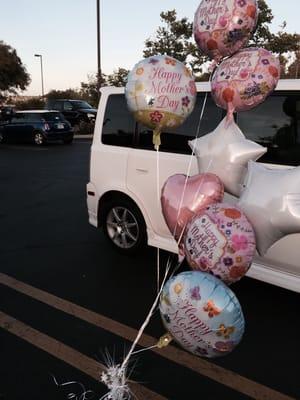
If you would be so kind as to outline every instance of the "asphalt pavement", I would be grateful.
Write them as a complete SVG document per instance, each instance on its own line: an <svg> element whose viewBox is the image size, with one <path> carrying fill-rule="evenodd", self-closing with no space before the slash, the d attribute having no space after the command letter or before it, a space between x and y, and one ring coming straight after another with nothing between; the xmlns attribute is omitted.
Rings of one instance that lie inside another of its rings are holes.
<svg viewBox="0 0 300 400"><path fill-rule="evenodd" d="M108 353L119 363L130 346L153 300L156 288L156 250L149 248L136 257L127 257L119 254L107 244L101 231L88 225L85 188L88 178L89 152L91 141L80 137L70 146L52 144L39 148L29 145L4 145L0 147L0 362L0 399L83 399L82 393L86 390L93 390L95 400L104 395L107 389L99 381ZM137 382L131 386L139 399L161 399L184 400L195 398L213 400L219 398L226 400L245 399L279 400L300 398L299 367L299 330L298 326L299 294L247 278L232 286L242 306L246 321L246 332L241 343L232 354L220 359L206 360L189 355L173 344L164 350L141 353L136 357L131 380ZM146 330L139 349L154 342L165 332L157 312ZM161 252L161 266L166 262L168 254Z"/></svg>

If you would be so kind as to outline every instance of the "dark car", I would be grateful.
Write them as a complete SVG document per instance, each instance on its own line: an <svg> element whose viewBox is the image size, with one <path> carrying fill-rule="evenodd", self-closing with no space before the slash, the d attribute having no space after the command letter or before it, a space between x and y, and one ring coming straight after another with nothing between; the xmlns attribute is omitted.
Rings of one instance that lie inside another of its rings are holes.
<svg viewBox="0 0 300 400"><path fill-rule="evenodd" d="M57 140L62 140L64 144L68 144L72 143L73 137L73 131L70 123L66 120L62 114L56 111L33 110L29 111L22 111L16 112L6 121L0 123L0 143L7 142L32 142L37 145L41 145L47 142Z"/></svg>
<svg viewBox="0 0 300 400"><path fill-rule="evenodd" d="M55 110L60 111L71 124L73 126L79 125L83 122L87 123L91 122L95 122L96 114L97 114L97 110L93 108L90 104L85 101L80 100L58 99L48 99L45 105L45 109L51 110Z"/></svg>

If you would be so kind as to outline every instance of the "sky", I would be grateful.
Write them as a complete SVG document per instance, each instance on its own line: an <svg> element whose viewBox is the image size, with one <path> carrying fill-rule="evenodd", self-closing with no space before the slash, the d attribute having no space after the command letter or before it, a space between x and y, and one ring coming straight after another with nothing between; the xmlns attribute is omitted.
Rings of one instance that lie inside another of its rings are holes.
<svg viewBox="0 0 300 400"><path fill-rule="evenodd" d="M42 54L43 58L45 92L55 89L78 88L82 81L87 82L89 75L96 73L97 69L97 41L96 0L1 0L0 17L0 39L15 48L31 77L32 82L24 95L41 95L40 59L33 54ZM144 41L150 37L154 37L156 29L161 25L160 16L161 11L176 9L179 18L186 17L191 21L201 0L154 0L147 2L140 0L100 0L101 6L101 66L104 73L109 74L119 67L130 69L143 57ZM283 21L287 22L287 32L300 32L299 22L300 0L266 0L275 16L271 30L276 32Z"/></svg>

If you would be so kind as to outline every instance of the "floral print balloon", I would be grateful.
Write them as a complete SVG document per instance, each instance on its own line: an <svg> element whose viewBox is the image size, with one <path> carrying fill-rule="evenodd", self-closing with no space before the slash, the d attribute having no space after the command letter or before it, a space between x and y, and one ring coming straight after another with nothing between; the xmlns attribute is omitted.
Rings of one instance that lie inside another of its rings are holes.
<svg viewBox="0 0 300 400"><path fill-rule="evenodd" d="M160 311L163 323L165 327L171 335L183 348L192 353L202 357L213 358L223 356L231 352L238 344L242 338L244 330L244 318L241 307L234 293L220 280L209 274L198 271L190 271L179 274L168 281L164 287L162 293L160 300Z"/></svg>
<svg viewBox="0 0 300 400"><path fill-rule="evenodd" d="M217 105L227 110L229 115L236 111L245 111L254 107L263 102L270 93L276 88L280 75L280 61L270 52L262 48L248 48L240 51L231 57L223 61L214 72L212 79L212 95Z"/></svg>
<svg viewBox="0 0 300 400"><path fill-rule="evenodd" d="M203 211L198 212L195 217L191 219L187 226L185 233L183 246L188 263L193 269L211 273L228 284L238 281L244 276L251 265L255 252L256 244L254 230L246 217L241 210L234 206L224 203L216 203L209 206Z"/></svg>
<svg viewBox="0 0 300 400"><path fill-rule="evenodd" d="M218 62L224 57L232 55L245 46L256 26L258 14L258 8L256 0L202 0L195 14L194 21L194 34L195 40L199 48L212 59Z"/></svg>
<svg viewBox="0 0 300 400"><path fill-rule="evenodd" d="M154 130L153 142L156 148L159 148L160 142L160 134L163 129L173 129L179 126L190 114L194 107L197 93L194 78L189 70L184 64L169 56L153 56L140 61L132 70L129 74L125 91L128 107L135 117L137 121Z"/></svg>

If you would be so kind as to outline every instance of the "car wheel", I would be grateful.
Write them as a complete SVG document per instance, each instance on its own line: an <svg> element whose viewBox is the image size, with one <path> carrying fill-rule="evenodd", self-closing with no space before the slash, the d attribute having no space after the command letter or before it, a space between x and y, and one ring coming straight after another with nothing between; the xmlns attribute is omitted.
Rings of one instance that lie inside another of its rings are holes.
<svg viewBox="0 0 300 400"><path fill-rule="evenodd" d="M146 227L143 216L137 206L129 200L125 199L118 200L114 200L105 205L103 223L104 221L104 231L105 235L110 242L119 252L127 254L134 254L143 248L146 243Z"/></svg>
<svg viewBox="0 0 300 400"><path fill-rule="evenodd" d="M34 132L33 136L33 140L34 144L40 146L44 144L45 140L43 134L40 132Z"/></svg>

